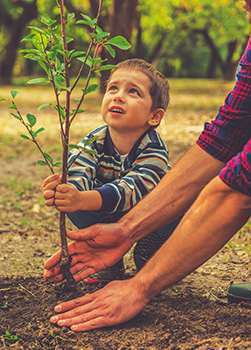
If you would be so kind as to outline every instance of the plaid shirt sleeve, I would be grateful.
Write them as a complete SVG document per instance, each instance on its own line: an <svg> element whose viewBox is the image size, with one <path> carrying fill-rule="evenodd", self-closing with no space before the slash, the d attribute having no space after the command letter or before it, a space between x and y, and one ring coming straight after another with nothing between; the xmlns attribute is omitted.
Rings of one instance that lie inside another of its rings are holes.
<svg viewBox="0 0 251 350"><path fill-rule="evenodd" d="M237 79L234 88L227 97L224 104L220 109L218 114L215 119L210 123L206 123L204 129L197 142L199 146L214 157L226 163L239 152L241 151L250 138L251 134L251 38L250 40L244 54L239 63L240 69L237 75Z"/></svg>
<svg viewBox="0 0 251 350"><path fill-rule="evenodd" d="M222 170L219 175L219 176L224 183L233 188L251 197L251 138L248 143L244 147L243 151L238 154L230 160L226 166Z"/></svg>
<svg viewBox="0 0 251 350"><path fill-rule="evenodd" d="M220 178L229 186L241 192L251 196L251 150L250 146L251 128L251 37L246 49L239 63L239 70L236 77L236 82L234 88L227 97L224 104L220 109L218 114L215 119L210 123L206 123L204 129L197 142L201 148L214 157L228 164L220 173Z"/></svg>

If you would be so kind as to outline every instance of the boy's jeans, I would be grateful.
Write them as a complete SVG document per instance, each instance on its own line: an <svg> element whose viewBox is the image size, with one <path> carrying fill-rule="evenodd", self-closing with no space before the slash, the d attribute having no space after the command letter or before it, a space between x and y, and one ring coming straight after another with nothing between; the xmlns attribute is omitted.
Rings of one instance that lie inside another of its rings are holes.
<svg viewBox="0 0 251 350"><path fill-rule="evenodd" d="M82 229L98 223L113 223L118 221L128 212L112 213L108 213L104 211L100 210L101 211L78 211L71 213L67 213L67 216L78 229ZM178 225L182 217L180 217L169 224L156 231L156 234L164 238L168 239Z"/></svg>

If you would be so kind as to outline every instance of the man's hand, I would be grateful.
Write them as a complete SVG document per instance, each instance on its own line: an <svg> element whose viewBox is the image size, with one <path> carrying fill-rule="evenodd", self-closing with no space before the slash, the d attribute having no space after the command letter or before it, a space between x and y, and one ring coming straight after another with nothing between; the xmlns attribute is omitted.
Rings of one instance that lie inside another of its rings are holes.
<svg viewBox="0 0 251 350"><path fill-rule="evenodd" d="M85 229L74 231L67 231L67 236L75 242L69 243L68 250L69 256L72 258L70 270L76 281L77 282L91 275L96 272L103 270L113 265L120 260L131 247L133 243L129 241L126 230L126 227L117 223L112 224L97 224ZM59 251L48 260L47 260L44 266L47 271L45 272L44 276L47 280L52 278L54 282L58 282L64 279L60 269L61 251Z"/></svg>
<svg viewBox="0 0 251 350"><path fill-rule="evenodd" d="M60 326L71 326L72 330L77 332L115 325L123 323L131 319L141 311L149 301L144 296L144 292L141 287L137 285L136 278L131 278L133 279L122 281L113 281L100 290L92 294L87 294L82 297L63 303L55 307L55 311L61 313L54 316L50 319L51 322Z"/></svg>

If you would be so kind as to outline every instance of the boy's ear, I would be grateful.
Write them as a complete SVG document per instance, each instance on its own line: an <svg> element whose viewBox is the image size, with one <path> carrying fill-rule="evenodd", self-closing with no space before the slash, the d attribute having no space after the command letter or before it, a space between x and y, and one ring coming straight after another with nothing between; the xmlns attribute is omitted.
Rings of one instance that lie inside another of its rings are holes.
<svg viewBox="0 0 251 350"><path fill-rule="evenodd" d="M155 127L160 124L161 121L165 113L165 111L161 108L159 108L152 112L152 113L148 121L148 124L151 126Z"/></svg>

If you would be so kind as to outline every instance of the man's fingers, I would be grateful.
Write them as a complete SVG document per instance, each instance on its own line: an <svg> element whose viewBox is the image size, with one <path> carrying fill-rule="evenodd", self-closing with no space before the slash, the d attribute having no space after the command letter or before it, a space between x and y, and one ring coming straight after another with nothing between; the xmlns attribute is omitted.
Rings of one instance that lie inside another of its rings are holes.
<svg viewBox="0 0 251 350"><path fill-rule="evenodd" d="M58 326L63 327L61 326L71 327L72 330L76 332L80 332L108 326L112 325L112 323L108 321L107 317L103 316L105 315L100 316L98 311L94 310L94 311L87 313L83 314L83 315L71 318L70 319L60 320L57 322Z"/></svg>
<svg viewBox="0 0 251 350"><path fill-rule="evenodd" d="M48 270L52 269L53 268L60 263L61 259L61 250L60 250L57 252L44 263L44 268Z"/></svg>
<svg viewBox="0 0 251 350"><path fill-rule="evenodd" d="M127 321L139 313L144 308L148 301L142 299L142 295L134 293L135 291L135 284L129 280L124 281L113 281L100 290L92 294L87 294L84 296L61 304L55 307L55 312L59 313L54 316L49 320L60 327L64 326L71 327L72 330L77 332L87 330L120 324ZM123 302L126 300L130 302L127 303Z"/></svg>
<svg viewBox="0 0 251 350"><path fill-rule="evenodd" d="M52 317L50 321L53 323L57 323L59 327L65 326L69 327L72 326L72 330L76 331L80 331L93 329L108 326L111 324L105 315L106 309L103 310L102 305L99 305L98 300L95 304L95 293L93 294L87 294L83 297L78 298L61 304L61 305L55 307L55 312L62 312L62 314L59 314Z"/></svg>
<svg viewBox="0 0 251 350"><path fill-rule="evenodd" d="M95 229L96 227L96 225L94 225L87 228L78 230L70 231L71 230L66 230L67 235L71 240L78 241L86 241L89 239L94 239L96 235Z"/></svg>

